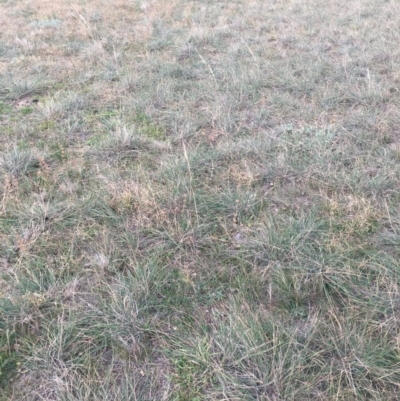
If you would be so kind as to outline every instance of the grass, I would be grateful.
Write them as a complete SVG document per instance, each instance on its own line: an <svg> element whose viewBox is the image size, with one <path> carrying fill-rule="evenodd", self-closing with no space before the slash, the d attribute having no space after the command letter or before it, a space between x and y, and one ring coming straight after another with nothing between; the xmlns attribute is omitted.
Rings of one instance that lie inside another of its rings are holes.
<svg viewBox="0 0 400 401"><path fill-rule="evenodd" d="M400 375L399 266L400 218L399 62L398 5L394 0L329 1L322 7L314 0L260 1L116 1L111 4L94 0L72 5L60 1L0 1L0 296L0 400L21 401L157 400L172 401L221 400L398 400Z"/></svg>

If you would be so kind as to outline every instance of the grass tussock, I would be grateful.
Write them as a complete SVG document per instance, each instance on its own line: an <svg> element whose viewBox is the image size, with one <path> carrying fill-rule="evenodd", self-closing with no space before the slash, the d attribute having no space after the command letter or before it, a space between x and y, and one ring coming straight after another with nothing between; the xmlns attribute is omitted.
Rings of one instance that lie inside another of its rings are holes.
<svg viewBox="0 0 400 401"><path fill-rule="evenodd" d="M73 5L56 1L9 1L0 1L0 291L0 400L18 401L160 400L171 401L224 400L288 401L293 400L398 400L400 378L399 265L400 226L399 51L399 6L396 1L329 1L322 7L313 0L212 2L208 1L90 1Z"/></svg>

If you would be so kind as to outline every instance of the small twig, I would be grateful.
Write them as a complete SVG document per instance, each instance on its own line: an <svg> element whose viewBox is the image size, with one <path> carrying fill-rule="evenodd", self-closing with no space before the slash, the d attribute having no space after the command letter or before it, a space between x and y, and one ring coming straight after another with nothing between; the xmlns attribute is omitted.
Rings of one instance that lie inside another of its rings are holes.
<svg viewBox="0 0 400 401"><path fill-rule="evenodd" d="M113 53L116 65L118 67L118 57L116 51L114 43L113 46ZM118 68L116 70L117 75L119 76Z"/></svg>
<svg viewBox="0 0 400 401"><path fill-rule="evenodd" d="M256 63L257 61L257 60L252 50L245 40L243 38L242 40L243 42L249 51L253 58Z"/></svg>
<svg viewBox="0 0 400 401"><path fill-rule="evenodd" d="M389 221L389 223L394 233L397 235L396 229L394 228L391 217L388 205L386 199L385 200L385 205Z"/></svg>
<svg viewBox="0 0 400 401"><path fill-rule="evenodd" d="M90 35L93 41L95 41L95 39L93 35L92 30L90 25L87 21L78 11L76 7L72 4L71 5L75 10L75 11L79 17L79 18L75 16L79 21L79 19L83 21L83 24L85 27L86 25L89 30Z"/></svg>
<svg viewBox="0 0 400 401"><path fill-rule="evenodd" d="M199 223L199 217L196 199L195 196L195 192L193 191L192 180L192 174L189 160L184 142L182 139L182 145L184 153L184 156L188 166L189 176L190 186L190 190L191 190L194 203L195 210L196 214L196 219L198 225Z"/></svg>
<svg viewBox="0 0 400 401"><path fill-rule="evenodd" d="M211 67L206 61L203 57L199 52L196 47L194 48L197 53L202 61L208 68L213 78L216 85L218 85L213 71Z"/></svg>

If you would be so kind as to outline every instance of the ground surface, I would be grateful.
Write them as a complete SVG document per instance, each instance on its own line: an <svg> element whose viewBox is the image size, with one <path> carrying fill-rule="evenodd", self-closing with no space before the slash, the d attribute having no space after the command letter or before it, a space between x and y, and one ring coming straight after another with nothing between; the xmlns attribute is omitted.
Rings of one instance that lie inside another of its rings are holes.
<svg viewBox="0 0 400 401"><path fill-rule="evenodd" d="M0 399L16 401L240 400L398 400L400 377L400 2L375 0L257 0L86 1L0 0Z"/></svg>

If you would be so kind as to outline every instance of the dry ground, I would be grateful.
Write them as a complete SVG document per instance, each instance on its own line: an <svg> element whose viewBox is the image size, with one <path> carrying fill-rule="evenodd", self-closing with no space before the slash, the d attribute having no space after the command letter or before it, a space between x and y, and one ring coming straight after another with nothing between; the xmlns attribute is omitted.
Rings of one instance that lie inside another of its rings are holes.
<svg viewBox="0 0 400 401"><path fill-rule="evenodd" d="M400 391L400 2L393 0L222 0L79 1L0 0L0 399L14 401L56 401L343 400L398 400Z"/></svg>

